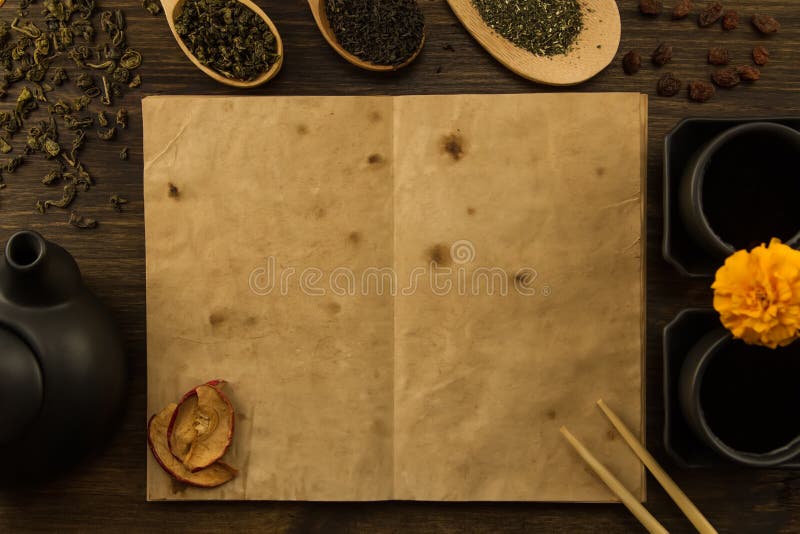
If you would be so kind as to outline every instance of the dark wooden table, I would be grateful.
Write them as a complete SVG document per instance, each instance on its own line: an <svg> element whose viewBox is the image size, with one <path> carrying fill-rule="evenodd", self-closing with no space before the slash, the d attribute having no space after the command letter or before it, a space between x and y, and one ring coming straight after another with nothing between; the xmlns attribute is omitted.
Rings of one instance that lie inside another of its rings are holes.
<svg viewBox="0 0 800 534"><path fill-rule="evenodd" d="M146 359L141 117L139 97L151 94L238 94L208 79L190 64L174 42L163 17L150 17L137 0L104 1L100 4L125 8L129 22L129 43L145 54L143 91L126 96L132 124L117 143L94 142L83 158L97 177L97 186L78 200L77 209L102 221L97 231L79 231L65 224L63 212L41 216L32 208L36 199L48 194L38 182L48 167L29 163L7 178L8 188L0 193L0 241L19 228L33 228L74 253L89 285L108 303L124 334L131 372L130 393L123 424L105 452L55 481L29 489L3 492L0 498L0 532L109 531L121 532L186 531L375 532L633 532L642 529L621 505L386 503L360 504L306 503L145 503ZM698 106L683 97L655 97L655 83L661 72L647 62L638 76L624 76L619 61L623 52L636 47L647 56L661 40L675 45L675 58L667 68L683 79L707 79L710 69L704 58L709 45L728 45L737 62L748 63L751 48L761 40L747 22L730 34L717 27L701 31L693 21L672 22L667 14L655 20L638 15L637 0L619 0L624 32L617 60L602 74L571 91L633 91L650 93L647 278L647 445L721 532L800 532L800 472L744 469L680 470L665 455L661 438L663 426L661 329L685 306L709 306L711 293L706 282L683 278L661 258L662 214L662 139L679 119L692 116L736 117L743 116L800 115L800 12L795 0L728 0L727 5L748 17L757 10L774 14L784 24L780 34L767 40L774 61L763 69L763 79L751 86L720 92L712 102ZM278 78L250 95L333 95L542 92L555 90L530 83L508 72L482 50L461 27L444 0L420 0L428 21L428 40L424 53L411 67L397 74L380 75L359 71L342 60L327 46L314 24L305 0L257 0L279 27L286 46L286 62ZM654 480L650 479L648 508L673 532L689 531L691 527ZM121 215L113 212L107 201L112 192L132 200ZM130 146L131 161L121 163L116 154L122 145ZM9 0L0 17L11 20L18 1Z"/></svg>

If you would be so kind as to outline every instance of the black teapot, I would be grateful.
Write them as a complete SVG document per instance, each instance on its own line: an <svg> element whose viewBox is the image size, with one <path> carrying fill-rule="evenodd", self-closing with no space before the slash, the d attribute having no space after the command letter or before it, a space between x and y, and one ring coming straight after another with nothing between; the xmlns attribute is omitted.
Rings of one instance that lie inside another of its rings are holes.
<svg viewBox="0 0 800 534"><path fill-rule="evenodd" d="M84 286L78 266L70 254L33 231L22 231L13 235L6 244L4 257L0 259L0 432L0 450L6 466L0 471L0 483L7 484L37 479L67 467L102 442L112 428L124 400L126 385L126 365L121 341L110 315L98 299Z"/></svg>

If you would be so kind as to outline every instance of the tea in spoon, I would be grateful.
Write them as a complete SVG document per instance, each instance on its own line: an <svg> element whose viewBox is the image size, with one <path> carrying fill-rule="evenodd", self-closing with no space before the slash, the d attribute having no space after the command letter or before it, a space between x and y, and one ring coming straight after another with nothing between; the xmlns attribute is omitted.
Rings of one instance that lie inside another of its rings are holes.
<svg viewBox="0 0 800 534"><path fill-rule="evenodd" d="M487 51L508 69L525 78L540 83L559 86L572 85L588 80L609 65L618 50L621 33L621 24L619 10L615 0L584 0L580 2L582 11L583 27L572 46L565 53L548 56L537 55L515 45L495 31L485 22L472 0L448 0L449 5L462 24L483 47Z"/></svg>
<svg viewBox="0 0 800 534"><path fill-rule="evenodd" d="M353 54L344 48L340 43L331 25L327 14L326 5L327 0L309 0L309 5L317 25L324 38L337 53L350 63L362 69L379 72L394 71L402 68L408 65L416 59L422 50L425 43L424 26L422 32L422 36L417 49L407 58L399 64L391 65L379 64L366 61Z"/></svg>
<svg viewBox="0 0 800 534"><path fill-rule="evenodd" d="M171 30L182 51L198 68L210 77L219 82L237 88L252 88L265 83L277 75L282 66L283 58L283 46L281 38L273 22L261 9L250 0L236 0L264 21L274 37L277 56L276 60L261 74L250 80L242 80L226 76L218 71L203 64L192 52L187 46L176 29L176 20L181 14L187 0L160 0Z"/></svg>

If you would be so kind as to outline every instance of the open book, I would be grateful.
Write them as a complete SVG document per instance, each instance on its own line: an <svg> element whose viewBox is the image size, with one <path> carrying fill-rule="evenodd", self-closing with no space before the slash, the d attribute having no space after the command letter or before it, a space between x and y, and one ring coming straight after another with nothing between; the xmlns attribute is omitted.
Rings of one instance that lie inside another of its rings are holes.
<svg viewBox="0 0 800 534"><path fill-rule="evenodd" d="M643 432L643 206L647 105L642 94L609 94L468 95L393 97L148 97L143 104L144 121L147 284L148 412L154 413L193 386L217 377L229 381L237 413L235 441L225 460L241 470L237 479L213 491L178 487L148 458L148 499L375 500L511 500L610 501L615 499L562 440L558 427L566 423L635 494L645 493L641 464L595 412L595 400L602 396L640 436Z"/></svg>

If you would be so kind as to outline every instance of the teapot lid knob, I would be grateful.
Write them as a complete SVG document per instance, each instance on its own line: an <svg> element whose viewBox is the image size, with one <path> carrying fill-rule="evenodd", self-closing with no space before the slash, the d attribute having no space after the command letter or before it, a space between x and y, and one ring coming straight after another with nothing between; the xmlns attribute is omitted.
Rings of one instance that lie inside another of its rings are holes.
<svg viewBox="0 0 800 534"><path fill-rule="evenodd" d="M21 436L28 426L37 416L41 407L43 395L42 373L36 356L29 346L17 335L11 331L0 326L0 376L3 380L3 384L0 388L0 445L7 444Z"/></svg>

